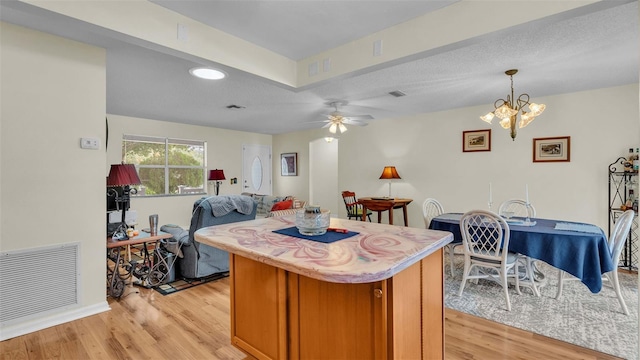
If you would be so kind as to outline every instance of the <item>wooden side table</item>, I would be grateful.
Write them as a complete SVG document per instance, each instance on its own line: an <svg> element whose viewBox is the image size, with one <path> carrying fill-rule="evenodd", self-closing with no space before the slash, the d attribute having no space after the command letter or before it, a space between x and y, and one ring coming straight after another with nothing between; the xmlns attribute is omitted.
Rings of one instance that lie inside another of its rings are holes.
<svg viewBox="0 0 640 360"><path fill-rule="evenodd" d="M378 223L381 223L381 214L384 210L389 212L389 224L393 225L393 209L402 208L404 219L404 226L408 226L408 222L407 205L413 201L413 199L397 198L386 198L366 197L358 198L358 202L362 204L363 208L362 222L366 220L367 209L378 213Z"/></svg>

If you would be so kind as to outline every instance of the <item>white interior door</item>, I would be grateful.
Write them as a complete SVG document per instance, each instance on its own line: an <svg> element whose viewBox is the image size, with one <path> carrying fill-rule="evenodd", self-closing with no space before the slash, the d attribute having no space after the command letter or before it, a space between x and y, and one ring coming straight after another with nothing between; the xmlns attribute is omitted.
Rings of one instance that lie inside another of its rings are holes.
<svg viewBox="0 0 640 360"><path fill-rule="evenodd" d="M271 146L265 145L243 145L243 171L242 180L243 192L256 193L266 195L271 195L272 191L272 180L271 151Z"/></svg>
<svg viewBox="0 0 640 360"><path fill-rule="evenodd" d="M314 140L309 143L309 172L310 202L315 205L319 205L324 209L329 209L332 215L337 217L340 209L340 204L343 204L341 195L338 188L338 150L339 140L336 139L329 143L323 138Z"/></svg>

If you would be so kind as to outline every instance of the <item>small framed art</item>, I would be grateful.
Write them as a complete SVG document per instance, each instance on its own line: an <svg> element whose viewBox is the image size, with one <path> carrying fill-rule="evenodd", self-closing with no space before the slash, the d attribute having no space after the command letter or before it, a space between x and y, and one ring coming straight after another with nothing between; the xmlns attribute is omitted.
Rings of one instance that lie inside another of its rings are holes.
<svg viewBox="0 0 640 360"><path fill-rule="evenodd" d="M481 130L463 131L463 152L491 151L491 129L483 129Z"/></svg>
<svg viewBox="0 0 640 360"><path fill-rule="evenodd" d="M533 162L570 162L570 136L564 136L561 137L533 138Z"/></svg>
<svg viewBox="0 0 640 360"><path fill-rule="evenodd" d="M281 153L281 176L297 176L297 153Z"/></svg>

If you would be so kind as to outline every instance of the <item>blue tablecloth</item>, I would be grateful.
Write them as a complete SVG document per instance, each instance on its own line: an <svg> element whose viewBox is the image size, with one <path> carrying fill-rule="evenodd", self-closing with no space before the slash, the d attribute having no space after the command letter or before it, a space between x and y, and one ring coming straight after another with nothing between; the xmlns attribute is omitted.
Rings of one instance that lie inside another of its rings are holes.
<svg viewBox="0 0 640 360"><path fill-rule="evenodd" d="M535 218L536 226L526 226L510 225L510 237L509 250L542 260L579 278L589 289L593 293L599 292L602 287L602 274L614 270L615 266L612 261L605 233L599 228L592 225L576 223L576 230L562 230L556 229L556 224L561 223L565 229L570 222ZM454 242L462 242L459 223L461 214L444 214L431 220L430 229L448 231L454 234Z"/></svg>

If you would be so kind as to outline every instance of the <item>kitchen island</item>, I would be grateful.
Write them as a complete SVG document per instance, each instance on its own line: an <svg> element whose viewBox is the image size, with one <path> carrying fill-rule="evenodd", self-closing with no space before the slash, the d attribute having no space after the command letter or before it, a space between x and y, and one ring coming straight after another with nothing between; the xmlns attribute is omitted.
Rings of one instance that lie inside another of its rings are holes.
<svg viewBox="0 0 640 360"><path fill-rule="evenodd" d="M291 215L221 225L200 229L195 234L196 241L228 251L230 255L231 342L238 348L259 359L444 359L443 247L453 240L452 233L332 218L330 227L346 229L359 234L331 243L323 243L280 234L272 231L294 226L295 217Z"/></svg>

